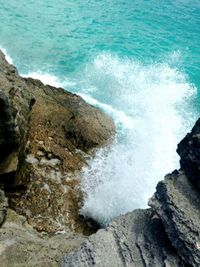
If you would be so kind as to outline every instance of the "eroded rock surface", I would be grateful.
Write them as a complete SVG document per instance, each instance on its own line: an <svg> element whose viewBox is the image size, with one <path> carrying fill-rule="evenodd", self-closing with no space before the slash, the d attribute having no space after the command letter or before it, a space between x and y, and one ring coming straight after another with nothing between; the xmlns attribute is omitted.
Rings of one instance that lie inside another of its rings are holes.
<svg viewBox="0 0 200 267"><path fill-rule="evenodd" d="M185 262L194 266L200 266L200 195L198 190L193 185L186 176L184 172L180 171L167 176L164 181L159 182L157 186L157 190L154 196L149 203L162 220L164 223L165 229L173 245L184 260Z"/></svg>
<svg viewBox="0 0 200 267"><path fill-rule="evenodd" d="M107 116L99 110L86 103L82 98L74 94L67 92L62 89L43 85L40 81L29 78L23 78L19 76L16 68L6 62L4 55L0 51L0 168L0 185L5 191L9 201L9 206L18 213L27 217L29 223L33 225L37 230L52 233L70 228L78 232L90 233L86 223L80 218L78 212L82 199L80 187L80 170L85 163L87 157L91 155L94 149L103 146L109 142L115 133L115 127L113 121Z"/></svg>
<svg viewBox="0 0 200 267"><path fill-rule="evenodd" d="M173 248L164 230L161 220L157 217L153 211L149 209L150 210L137 210L135 211L120 217L112 222L106 230L100 230L89 238L77 251L67 254L61 264L62 267L89 267L93 266L104 267L115 267L119 266L142 267L146 266L150 267L173 266L186 266Z"/></svg>

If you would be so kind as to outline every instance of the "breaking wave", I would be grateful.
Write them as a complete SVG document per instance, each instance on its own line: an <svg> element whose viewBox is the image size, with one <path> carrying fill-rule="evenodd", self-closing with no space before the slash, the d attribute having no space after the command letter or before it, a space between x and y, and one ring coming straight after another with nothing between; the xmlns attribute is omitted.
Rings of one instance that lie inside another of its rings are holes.
<svg viewBox="0 0 200 267"><path fill-rule="evenodd" d="M100 223L105 224L114 217L127 212L131 211L136 208L143 208L147 206L148 199L154 194L156 183L163 178L165 174L179 167L176 151L177 144L190 128L195 119L195 115L189 104L196 92L196 88L188 82L185 75L169 63L157 63L145 65L135 61L127 59L121 59L108 54L102 54L86 67L79 89L83 98L88 102L102 109L115 119L117 130L117 134L115 142L108 147L97 152L95 157L88 161L88 166L82 170L83 178L82 184L85 195L84 203L81 212L84 216L91 217ZM173 63L175 60L172 54Z"/></svg>
<svg viewBox="0 0 200 267"><path fill-rule="evenodd" d="M163 178L165 174L179 167L179 160L176 150L177 144L191 127L196 119L196 115L190 104L196 93L196 88L188 82L186 75L177 66L181 57L180 52L175 52L163 63L144 64L127 58L123 59L108 53L102 53L84 67L73 79L67 78L63 80L51 74L40 72L29 73L23 76L39 79L45 84L49 84L56 87L63 87L82 96L87 102L103 110L112 117L115 122L117 131L115 141L107 147L98 151L95 156L88 161L88 165L82 169L82 186L84 194L84 204L80 212L85 216L92 218L103 225L108 223L114 217L137 208L146 208L148 199L154 193L157 182ZM4 49L8 62L14 63Z"/></svg>

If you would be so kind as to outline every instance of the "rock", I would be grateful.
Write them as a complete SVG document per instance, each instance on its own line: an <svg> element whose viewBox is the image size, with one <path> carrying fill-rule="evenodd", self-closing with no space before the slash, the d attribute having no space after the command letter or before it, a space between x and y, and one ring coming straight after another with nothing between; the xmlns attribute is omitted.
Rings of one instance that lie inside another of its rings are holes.
<svg viewBox="0 0 200 267"><path fill-rule="evenodd" d="M92 155L94 149L101 147L110 142L115 133L115 126L111 119L98 109L86 103L81 97L61 89L43 85L40 81L29 78L23 78L19 76L17 70L6 62L4 55L0 51L0 148L6 152L1 154L0 163L0 184L5 191L9 201L9 206L18 213L27 217L29 223L33 225L38 231L46 231L50 233L65 230L68 228L87 234L92 233L86 222L80 217L78 212L81 204L82 198L80 187L80 170L86 162L86 158Z"/></svg>
<svg viewBox="0 0 200 267"><path fill-rule="evenodd" d="M191 132L187 134L185 138L179 143L177 151L181 158L180 160L181 168L185 171L186 175L194 184L200 188L200 118L196 123Z"/></svg>
<svg viewBox="0 0 200 267"><path fill-rule="evenodd" d="M176 248L177 252L189 266L200 266L200 196L199 192L187 178L183 171L179 171L166 176L165 180L158 183L156 192L153 198L150 200L149 204L162 220L164 224L165 230L174 247Z"/></svg>
<svg viewBox="0 0 200 267"><path fill-rule="evenodd" d="M6 198L4 193L1 189L0 191L0 226L1 226L5 219L7 212L8 205L7 198Z"/></svg>
<svg viewBox="0 0 200 267"><path fill-rule="evenodd" d="M3 94L0 90L0 115L1 113L0 120L0 152L1 150L0 157L0 162L1 162L10 154L17 148L17 145L14 126L14 119L12 107L11 109L9 105L8 99L5 94Z"/></svg>
<svg viewBox="0 0 200 267"><path fill-rule="evenodd" d="M150 210L135 210L135 211L120 217L112 222L109 227L104 230L100 230L92 236L74 252L66 254L61 264L62 267L83 267L97 266L102 267L120 267L125 266L140 267L149 266L147 267L174 266L186 266L176 252L169 241L162 224L161 220L157 217L153 211L149 209Z"/></svg>
<svg viewBox="0 0 200 267"><path fill-rule="evenodd" d="M2 52L0 50L0 147L1 151L0 160L0 185L4 184L4 187L12 187L15 179L19 161L23 161L25 148L27 139L27 135L29 126L29 121L31 109L31 96L26 89L26 85L24 80L20 78L16 69L16 68L8 64Z"/></svg>
<svg viewBox="0 0 200 267"><path fill-rule="evenodd" d="M35 230L27 223L26 218L17 214L13 210L8 210L7 218L4 224L0 229L0 267L36 267L34 266L42 267L59 267L59 262L62 256L66 251L70 252L71 250L76 248L80 246L84 242L86 238L80 235L75 235L71 232L58 234L51 237L44 233L39 233Z"/></svg>

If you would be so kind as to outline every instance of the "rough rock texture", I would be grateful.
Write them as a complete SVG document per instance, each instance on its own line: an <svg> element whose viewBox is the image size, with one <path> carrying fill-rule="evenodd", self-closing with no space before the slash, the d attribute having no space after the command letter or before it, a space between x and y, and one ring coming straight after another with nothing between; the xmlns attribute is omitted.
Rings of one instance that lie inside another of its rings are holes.
<svg viewBox="0 0 200 267"><path fill-rule="evenodd" d="M8 205L7 198L6 198L4 193L1 189L0 191L0 226L1 226L5 219L7 212Z"/></svg>
<svg viewBox="0 0 200 267"><path fill-rule="evenodd" d="M159 216L164 223L165 229L173 245L184 260L184 261L193 266L200 266L200 196L199 192L187 178L184 172L180 171L167 176L164 181L159 182L157 186L157 190L154 196L149 203Z"/></svg>
<svg viewBox="0 0 200 267"><path fill-rule="evenodd" d="M111 223L111 225L105 230L100 230L89 238L77 251L67 254L61 264L62 267L88 267L92 266L107 267L127 266L140 267L147 266L152 267L171 266L186 266L176 252L169 241L163 227L161 220L157 217L153 211L149 209L150 210L135 210L135 211L120 217Z"/></svg>
<svg viewBox="0 0 200 267"><path fill-rule="evenodd" d="M9 104L8 99L5 94L3 94L0 90L0 115L1 113L0 120L0 152L1 150L0 157L0 161L1 161L7 157L17 146L15 131L14 126L14 117L12 113L13 112Z"/></svg>
<svg viewBox="0 0 200 267"><path fill-rule="evenodd" d="M114 132L114 126L111 120L96 109L88 105L78 96L68 93L61 89L57 89L49 86L45 86L40 82L28 78L26 81L29 92L34 92L35 101L30 118L30 125L25 154L26 158L16 177L16 183L18 186L25 185L27 188L25 194L16 196L16 199L12 198L12 206L19 212L28 216L29 222L35 226L38 230L44 230L50 232L54 232L58 230L62 230L64 224L68 223L71 228L78 230L84 226L79 220L78 211L81 198L79 191L80 176L79 171L85 162L85 158L88 152L94 148L105 144Z"/></svg>
<svg viewBox="0 0 200 267"><path fill-rule="evenodd" d="M51 237L44 233L39 233L35 230L27 223L26 218L17 214L13 210L8 210L7 218L6 221L0 229L0 266L3 267L58 267L60 259L65 251L69 251L68 252L77 247L79 247L82 242L85 241L85 237L81 236L75 235L71 232L66 234L58 234Z"/></svg>
<svg viewBox="0 0 200 267"><path fill-rule="evenodd" d="M177 151L181 158L180 162L181 166L181 167L185 172L187 176L194 184L200 188L200 119L198 119L196 123L191 132L187 134L185 138L179 143Z"/></svg>
<svg viewBox="0 0 200 267"><path fill-rule="evenodd" d="M4 55L0 51L0 165L0 186L5 191L9 201L9 206L21 214L26 216L28 220L37 230L52 233L70 228L79 232L90 233L86 223L80 218L78 212L81 201L81 194L79 186L80 182L80 170L85 163L86 159L92 152L96 148L107 144L115 133L115 129L113 121L98 109L89 105L80 97L74 94L67 92L60 88L56 88L49 86L44 86L40 81L29 78L23 78L18 75L17 70L6 62Z"/></svg>

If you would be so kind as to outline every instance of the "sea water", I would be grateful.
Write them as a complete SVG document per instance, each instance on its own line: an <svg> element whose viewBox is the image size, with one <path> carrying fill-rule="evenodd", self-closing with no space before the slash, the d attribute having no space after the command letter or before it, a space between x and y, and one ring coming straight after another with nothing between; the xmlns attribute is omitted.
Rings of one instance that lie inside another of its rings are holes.
<svg viewBox="0 0 200 267"><path fill-rule="evenodd" d="M6 1L0 0L0 46L6 54L9 61L16 65L22 75L41 79L44 83L56 86L62 86L69 91L79 94L89 103L101 109L114 119L117 130L116 137L112 144L105 148L98 151L95 157L88 161L88 166L82 169L82 186L85 197L81 213L95 219L104 224L115 216L123 214L136 208L143 208L147 206L147 202L155 190L156 183L163 178L165 174L179 167L179 159L176 153L177 144L189 130L199 115L200 75L200 0L151 0L147 1L137 0L59 0L55 1L49 0L14 0Z"/></svg>

